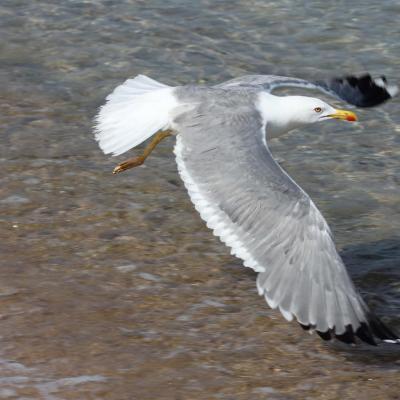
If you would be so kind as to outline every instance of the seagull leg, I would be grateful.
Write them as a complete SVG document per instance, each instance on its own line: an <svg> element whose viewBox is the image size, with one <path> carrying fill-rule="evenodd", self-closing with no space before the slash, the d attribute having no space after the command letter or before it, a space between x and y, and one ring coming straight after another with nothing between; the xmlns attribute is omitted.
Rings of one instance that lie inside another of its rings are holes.
<svg viewBox="0 0 400 400"><path fill-rule="evenodd" d="M143 152L143 154L133 158L127 160L117 165L113 170L113 174L119 173L131 168L142 165L146 159L151 153L158 144L165 138L172 135L171 130L162 131L155 135L151 142L147 145Z"/></svg>

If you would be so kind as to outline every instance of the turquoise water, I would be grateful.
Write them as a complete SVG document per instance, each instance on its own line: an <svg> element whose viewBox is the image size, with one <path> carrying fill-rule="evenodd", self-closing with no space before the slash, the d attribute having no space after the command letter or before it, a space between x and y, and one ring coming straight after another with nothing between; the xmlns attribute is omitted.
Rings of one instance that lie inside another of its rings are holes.
<svg viewBox="0 0 400 400"><path fill-rule="evenodd" d="M113 159L102 154L92 136L92 119L105 96L126 78L141 73L172 85L191 83L215 83L248 73L280 74L311 79L367 71L400 82L399 2L364 2L232 1L1 1L0 6L0 127L1 133L0 240L0 398L55 399L398 399L400 352L391 348L369 349L328 345L285 321L256 295L255 274L248 270L207 230L191 205L176 170L172 152L173 138L162 143L142 167L114 177L110 172L126 155ZM398 99L376 109L358 110L359 124L328 122L271 142L272 152L298 183L310 194L328 220L350 273L369 304L389 325L400 330L400 244L399 227L400 104Z"/></svg>

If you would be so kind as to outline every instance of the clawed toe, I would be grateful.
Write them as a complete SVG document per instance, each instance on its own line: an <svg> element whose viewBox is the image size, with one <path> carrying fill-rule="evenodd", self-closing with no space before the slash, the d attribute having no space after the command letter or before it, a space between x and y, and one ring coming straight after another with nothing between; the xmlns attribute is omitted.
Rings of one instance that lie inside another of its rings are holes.
<svg viewBox="0 0 400 400"><path fill-rule="evenodd" d="M113 173L113 174L117 174L131 168L142 165L144 161L143 157L140 156L133 159L131 159L121 163L114 168Z"/></svg>
<svg viewBox="0 0 400 400"><path fill-rule="evenodd" d="M136 167L142 165L146 159L149 155L154 149L160 141L169 136L171 136L171 131L161 131L155 136L151 142L145 149L142 155L125 161L116 166L113 171L113 174L117 174L122 172L128 169Z"/></svg>

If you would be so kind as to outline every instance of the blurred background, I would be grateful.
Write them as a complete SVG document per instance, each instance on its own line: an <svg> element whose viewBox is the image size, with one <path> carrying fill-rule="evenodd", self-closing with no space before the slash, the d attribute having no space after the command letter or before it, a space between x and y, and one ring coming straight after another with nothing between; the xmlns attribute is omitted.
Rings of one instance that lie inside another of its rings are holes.
<svg viewBox="0 0 400 400"><path fill-rule="evenodd" d="M110 173L115 165L136 152L113 159L102 154L92 136L92 118L108 93L127 78L140 73L174 86L189 83L212 84L245 74L278 74L313 79L367 71L400 84L400 5L398 1L304 1L218 0L183 1L95 0L90 1L2 0L0 4L0 166L0 399L230 399L399 399L400 350L392 348L369 349L326 344L285 320L256 294L255 273L243 267L205 227L191 204L176 171L173 154L174 138L163 141L143 167L115 176ZM359 124L325 123L271 142L272 151L287 171L311 195L331 225L338 246L352 276L369 305L391 326L400 330L400 187L400 104L398 98L377 109L359 110Z"/></svg>

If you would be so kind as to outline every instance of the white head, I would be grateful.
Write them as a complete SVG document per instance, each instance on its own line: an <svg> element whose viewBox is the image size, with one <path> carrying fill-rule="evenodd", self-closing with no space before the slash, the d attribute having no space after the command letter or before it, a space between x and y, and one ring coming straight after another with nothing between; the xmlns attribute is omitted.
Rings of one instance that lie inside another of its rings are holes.
<svg viewBox="0 0 400 400"><path fill-rule="evenodd" d="M338 110L321 100L316 98L301 96L289 96L281 97L263 93L260 99L260 106L262 113L266 120L267 126L267 135L270 137L275 137L294 129L317 122L327 120L332 118L350 121L357 121L357 117L353 112L345 110Z"/></svg>

